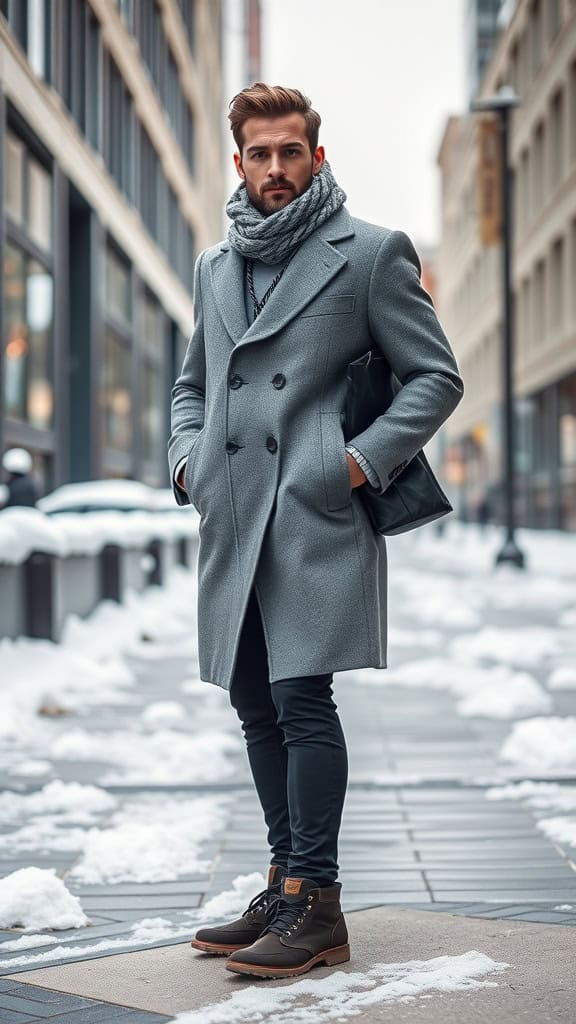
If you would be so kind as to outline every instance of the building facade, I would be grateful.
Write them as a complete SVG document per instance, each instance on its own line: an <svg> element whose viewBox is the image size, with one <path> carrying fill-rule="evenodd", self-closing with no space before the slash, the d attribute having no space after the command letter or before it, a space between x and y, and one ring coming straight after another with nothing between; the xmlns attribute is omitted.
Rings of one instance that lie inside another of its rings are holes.
<svg viewBox="0 0 576 1024"><path fill-rule="evenodd" d="M192 285L195 255L223 235L224 172L223 15L218 0L0 0L0 193L2 197L0 220L2 358L0 364L0 450L21 445L34 455L34 472L44 494L63 482L112 477L131 478L166 486L171 384L180 370L193 322Z"/></svg>
<svg viewBox="0 0 576 1024"><path fill-rule="evenodd" d="M518 479L516 505L519 523L538 528L576 529L576 0L519 0L510 16L482 78L478 96L491 96L503 85L512 85L522 102L511 114L513 327L515 370L516 470ZM477 171L479 114L449 118L438 154L442 183L442 238L438 256L438 310L457 355L465 383L465 397L446 426L448 468L459 489L460 513L471 519L486 499L496 521L502 514L502 420L501 403L503 374L501 245L483 246L480 240Z"/></svg>

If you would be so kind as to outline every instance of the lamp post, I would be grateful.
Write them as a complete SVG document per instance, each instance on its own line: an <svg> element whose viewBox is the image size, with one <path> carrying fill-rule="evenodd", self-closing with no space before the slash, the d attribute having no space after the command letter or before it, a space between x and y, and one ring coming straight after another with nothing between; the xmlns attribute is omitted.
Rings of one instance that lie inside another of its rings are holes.
<svg viewBox="0 0 576 1024"><path fill-rule="evenodd" d="M509 131L510 111L522 102L510 86L502 86L494 96L471 101L470 112L492 112L498 114L501 140L500 154L501 164L501 198L502 220L501 226L502 254L503 369L503 449L501 462L504 479L506 537L503 545L496 555L496 564L510 563L520 568L525 568L525 558L515 539L515 512L514 507L515 485L515 458L514 388L513 367L513 308L510 267L511 263L511 197L509 157Z"/></svg>

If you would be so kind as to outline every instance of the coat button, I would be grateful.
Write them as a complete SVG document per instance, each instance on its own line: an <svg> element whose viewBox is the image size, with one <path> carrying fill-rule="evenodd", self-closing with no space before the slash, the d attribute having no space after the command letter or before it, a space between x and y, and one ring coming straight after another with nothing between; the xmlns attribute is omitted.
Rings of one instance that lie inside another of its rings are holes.
<svg viewBox="0 0 576 1024"><path fill-rule="evenodd" d="M244 382L243 378L238 374L234 374L230 379L229 384L231 389L237 389L241 387Z"/></svg>
<svg viewBox="0 0 576 1024"><path fill-rule="evenodd" d="M226 452L233 454L238 451L239 445L235 442L229 439L226 443Z"/></svg>
<svg viewBox="0 0 576 1024"><path fill-rule="evenodd" d="M275 452L277 450L278 446L276 439L271 435L269 435L266 440L266 445L267 449L271 452Z"/></svg>
<svg viewBox="0 0 576 1024"><path fill-rule="evenodd" d="M280 389L284 387L286 383L286 377L281 373L277 373L272 380L272 384L276 389Z"/></svg>

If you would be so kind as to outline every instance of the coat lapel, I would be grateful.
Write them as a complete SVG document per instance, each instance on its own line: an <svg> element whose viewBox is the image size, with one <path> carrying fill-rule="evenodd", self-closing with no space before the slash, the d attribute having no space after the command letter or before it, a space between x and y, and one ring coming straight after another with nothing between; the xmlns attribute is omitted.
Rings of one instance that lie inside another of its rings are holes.
<svg viewBox="0 0 576 1024"><path fill-rule="evenodd" d="M332 246L332 242L355 235L351 218L346 208L342 208L306 239L291 261L280 283L255 321L249 325L246 315L244 296L244 259L225 242L211 262L212 285L216 302L228 332L235 345L241 345L266 338L282 330L340 271L347 264L347 258Z"/></svg>
<svg viewBox="0 0 576 1024"><path fill-rule="evenodd" d="M246 313L244 293L244 280L245 262L243 257L230 247L227 243L223 243L220 249L212 259L210 266L213 292L218 308L231 339L236 344L246 332L249 325Z"/></svg>

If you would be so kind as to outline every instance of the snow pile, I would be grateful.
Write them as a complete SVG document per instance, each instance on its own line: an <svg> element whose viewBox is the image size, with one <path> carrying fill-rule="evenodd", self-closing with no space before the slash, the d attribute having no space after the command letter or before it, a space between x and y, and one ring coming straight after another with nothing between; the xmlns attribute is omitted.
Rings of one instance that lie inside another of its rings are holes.
<svg viewBox="0 0 576 1024"><path fill-rule="evenodd" d="M572 819L567 817L556 817L539 820L537 827L542 831L554 842L576 846L576 819Z"/></svg>
<svg viewBox="0 0 576 1024"><path fill-rule="evenodd" d="M487 683L476 692L472 693L457 704L457 710L463 717L487 717L505 720L533 715L550 713L553 709L553 703L551 698L529 673L511 673L505 683L497 679Z"/></svg>
<svg viewBox="0 0 576 1024"><path fill-rule="evenodd" d="M23 794L5 791L0 794L0 819L4 823L33 815L59 814L63 821L84 824L92 824L97 814L113 810L117 805L117 799L99 787L72 782L67 784L60 780L54 780L38 791L30 794Z"/></svg>
<svg viewBox="0 0 576 1024"><path fill-rule="evenodd" d="M549 713L553 708L552 700L532 675L524 672L515 672L506 665L495 665L487 667L447 658L431 658L406 662L377 676L354 674L355 681L380 686L397 686L447 690L460 698L457 704L458 713L465 717L480 716L502 719L507 719L530 715Z"/></svg>
<svg viewBox="0 0 576 1024"><path fill-rule="evenodd" d="M150 586L140 593L128 590L121 605L113 601L102 601L88 618L69 616L63 629L62 643L71 650L82 651L99 660L110 655L135 654L147 656L158 645L161 656L177 656L181 653L188 653L192 642L195 648L196 638L193 614L196 579L190 571L181 567L173 567L166 587ZM179 647L184 642L188 648L183 652Z"/></svg>
<svg viewBox="0 0 576 1024"><path fill-rule="evenodd" d="M443 574L429 573L421 569L416 570L400 567L391 573L395 591L398 596L397 610L412 621L416 620L425 624L453 628L473 628L481 624L481 609L486 599L474 579L463 580L456 577Z"/></svg>
<svg viewBox="0 0 576 1024"><path fill-rule="evenodd" d="M104 762L117 766L117 770L109 769L99 779L100 784L178 784L212 782L234 775L234 763L230 757L244 748L238 736L216 731L207 731L193 735L166 729L145 735L125 730L109 732L89 732L81 729L68 731L53 742L51 753L55 759Z"/></svg>
<svg viewBox="0 0 576 1024"><path fill-rule="evenodd" d="M14 872L0 880L0 927L7 928L21 927L28 930L45 928L64 929L83 927L90 922L82 910L79 899L69 892L61 879L57 878L54 868L46 870L33 867L28 867Z"/></svg>
<svg viewBox="0 0 576 1024"><path fill-rule="evenodd" d="M557 717L543 718L537 717L515 724L503 745L499 755L501 760L539 771L568 770L576 768L576 717L561 718Z"/></svg>
<svg viewBox="0 0 576 1024"><path fill-rule="evenodd" d="M145 707L141 715L141 720L146 727L153 729L172 726L182 722L186 719L186 709L181 703L174 701L156 701L149 704Z"/></svg>
<svg viewBox="0 0 576 1024"><path fill-rule="evenodd" d="M44 760L32 759L20 761L11 765L8 769L10 775L27 777L28 778L40 777L51 773L53 769L51 762Z"/></svg>
<svg viewBox="0 0 576 1024"><path fill-rule="evenodd" d="M194 871L205 871L210 863L199 858L199 845L225 826L230 797L210 797L191 800L168 800L164 797L148 797L129 803L115 814L106 828L92 829L86 833L82 858L70 873L70 877L87 884L101 884L128 881L142 883L168 881Z"/></svg>
<svg viewBox="0 0 576 1024"><path fill-rule="evenodd" d="M388 642L390 646L405 647L411 648L418 647L428 647L433 648L441 646L443 639L443 635L440 630L428 629L413 630L399 627L391 624L388 631Z"/></svg>
<svg viewBox="0 0 576 1024"><path fill-rule="evenodd" d="M217 920L222 918L240 916L254 896L267 887L267 881L261 873L255 872L245 875L239 875L233 880L232 888L218 894L209 900L199 908L198 915L200 920Z"/></svg>
<svg viewBox="0 0 576 1024"><path fill-rule="evenodd" d="M483 659L524 667L536 666L546 659L557 654L560 649L560 639L556 630L543 627L502 628L490 625L474 633L454 638L450 645L450 652L457 659L463 661L476 661Z"/></svg>
<svg viewBox="0 0 576 1024"><path fill-rule="evenodd" d="M497 982L486 980L490 975L504 972L510 965L496 961L476 950L456 956L441 956L427 961L417 960L391 964L379 963L367 971L345 972L337 969L324 978L309 977L271 988L251 985L234 992L227 1000L175 1016L175 1024L238 1024L255 1021L272 1021L276 1024L293 1024L296 1020L305 1024L323 1024L327 1021L356 1017L377 1007L396 1002L407 1002L425 994L461 991L475 991L485 987L495 987ZM302 997L306 1005L299 1004Z"/></svg>
<svg viewBox="0 0 576 1024"><path fill-rule="evenodd" d="M36 793L24 794L5 792L0 795L0 819L3 823L20 825L0 832L0 850L12 854L28 851L78 851L83 849L87 833L84 827L69 827L73 826L92 826L99 822L99 816L112 811L117 805L116 799L97 787L75 783L65 783L55 780Z"/></svg>
<svg viewBox="0 0 576 1024"><path fill-rule="evenodd" d="M548 688L552 690L571 690L576 689L576 668L568 665L559 665L551 673L547 681Z"/></svg>
<svg viewBox="0 0 576 1024"><path fill-rule="evenodd" d="M48 640L24 638L14 640L0 639L0 662L2 666L2 686L0 690L0 737L22 740L30 733L30 740L34 742L36 731L34 719L39 708L48 705L76 711L104 703L128 703L132 698L125 691L133 686L134 676L123 663L108 659L100 663L82 653L67 649Z"/></svg>

